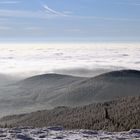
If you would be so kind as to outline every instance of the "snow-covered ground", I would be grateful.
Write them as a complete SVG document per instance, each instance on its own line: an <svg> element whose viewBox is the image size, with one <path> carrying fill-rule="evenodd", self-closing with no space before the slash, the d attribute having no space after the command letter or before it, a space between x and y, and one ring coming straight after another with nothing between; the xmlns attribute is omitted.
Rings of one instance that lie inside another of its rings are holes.
<svg viewBox="0 0 140 140"><path fill-rule="evenodd" d="M41 128L33 128L26 127L22 128L1 128L0 131L0 140L60 140L58 139L65 140L140 140L140 130L131 130L127 132L110 132L100 131L82 130L64 130L60 127Z"/></svg>

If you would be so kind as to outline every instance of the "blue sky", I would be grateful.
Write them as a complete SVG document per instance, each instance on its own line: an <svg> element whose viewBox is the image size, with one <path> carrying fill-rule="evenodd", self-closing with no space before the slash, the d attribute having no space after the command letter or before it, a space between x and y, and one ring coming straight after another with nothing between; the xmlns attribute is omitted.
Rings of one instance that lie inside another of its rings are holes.
<svg viewBox="0 0 140 140"><path fill-rule="evenodd" d="M140 41L140 0L0 0L0 41L2 42L7 41L5 42L16 41L23 41L25 42L30 41L32 42L37 41L41 42L54 41L115 41Z"/></svg>

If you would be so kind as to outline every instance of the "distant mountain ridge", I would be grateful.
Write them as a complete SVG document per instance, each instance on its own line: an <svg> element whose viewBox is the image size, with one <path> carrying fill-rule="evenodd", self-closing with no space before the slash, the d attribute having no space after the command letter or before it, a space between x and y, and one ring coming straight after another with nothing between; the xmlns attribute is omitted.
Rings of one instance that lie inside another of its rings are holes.
<svg viewBox="0 0 140 140"><path fill-rule="evenodd" d="M59 106L71 106L69 107L81 106L94 103L110 101L115 99L119 97L132 96L140 96L140 71L134 70L122 70L118 71L114 71L102 74L94 77L88 78L71 76L67 75L53 74L47 74L34 76L20 81L15 84L4 87L0 89L0 109L2 113L5 111L5 116L8 111L9 114L14 113L29 112L42 109L50 109Z"/></svg>
<svg viewBox="0 0 140 140"><path fill-rule="evenodd" d="M93 78L97 77L97 79L100 75L100 77L109 78L114 78L112 77L117 78L125 78L123 77L128 78L128 77L135 78L140 78L140 71L136 70L121 70L119 71L113 71L106 73L101 74L98 76L96 76Z"/></svg>
<svg viewBox="0 0 140 140"><path fill-rule="evenodd" d="M57 83L61 84L64 84L65 82L65 85L67 81L68 83L66 84L69 84L75 81L81 80L83 79L87 79L83 77L69 76L71 75L65 75L53 73L50 74L46 74L33 76L25 79L21 81L20 80L20 84L24 85L29 86L29 84L33 85L42 84L48 86L48 85L50 86L54 86L51 84L59 84Z"/></svg>

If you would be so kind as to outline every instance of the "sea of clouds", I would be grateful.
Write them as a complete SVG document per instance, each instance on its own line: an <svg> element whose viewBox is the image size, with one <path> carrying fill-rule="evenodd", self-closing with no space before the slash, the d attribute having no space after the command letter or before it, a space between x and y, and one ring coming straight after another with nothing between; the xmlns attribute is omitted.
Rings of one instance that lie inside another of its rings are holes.
<svg viewBox="0 0 140 140"><path fill-rule="evenodd" d="M112 70L125 69L135 69L140 70L140 43L78 43L74 44L70 43L59 43L53 44L0 44L0 74L10 74L12 75L19 74L24 77L39 74L48 73L52 73L71 74L81 76L85 75L86 76L91 76L95 75Z"/></svg>

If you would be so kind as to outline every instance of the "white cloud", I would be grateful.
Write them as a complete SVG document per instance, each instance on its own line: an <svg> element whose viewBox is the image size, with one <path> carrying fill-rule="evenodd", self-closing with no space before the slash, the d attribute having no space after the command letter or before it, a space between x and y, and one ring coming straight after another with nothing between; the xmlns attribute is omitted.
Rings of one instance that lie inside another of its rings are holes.
<svg viewBox="0 0 140 140"><path fill-rule="evenodd" d="M46 9L46 12L40 10L36 11L22 10L12 10L4 9L0 9L0 20L1 18L10 17L18 17L23 18L23 17L27 18L25 17L29 18L27 17L32 18L38 18L42 19L55 17L58 16L56 17L60 16L59 17L65 16L67 15L60 12L55 11L49 8L50 9Z"/></svg>
<svg viewBox="0 0 140 140"><path fill-rule="evenodd" d="M0 12L0 16L3 17L29 17L36 16L36 13L29 11L15 10L11 10L1 9Z"/></svg>
<svg viewBox="0 0 140 140"><path fill-rule="evenodd" d="M70 15L74 13L71 11L64 11L63 13L67 15Z"/></svg>
<svg viewBox="0 0 140 140"><path fill-rule="evenodd" d="M60 12L55 10L51 8L46 5L43 5L43 7L47 13L52 15L59 16L65 16L67 15L63 12Z"/></svg>
<svg viewBox="0 0 140 140"><path fill-rule="evenodd" d="M40 30L44 30L42 28L38 27L29 27L25 28L25 30L33 31Z"/></svg>
<svg viewBox="0 0 140 140"><path fill-rule="evenodd" d="M0 18L0 23L3 23L4 22L9 20L6 18Z"/></svg>
<svg viewBox="0 0 140 140"><path fill-rule="evenodd" d="M22 1L17 0L19 1L14 1L10 0L12 1L0 1L0 4L17 4L21 2Z"/></svg>
<svg viewBox="0 0 140 140"><path fill-rule="evenodd" d="M81 30L79 29L74 28L72 29L65 29L65 32L71 32L72 33L81 32Z"/></svg>
<svg viewBox="0 0 140 140"><path fill-rule="evenodd" d="M98 20L102 20L117 21L140 21L140 19L136 19L122 18L105 17L93 16L83 16L75 15L71 14L74 12L70 11L62 11L62 12L55 10L51 8L46 5L42 5L43 9L44 9L43 11L41 10L36 11L24 10L12 10L4 9L0 9L0 19L7 17L19 17L24 18L22 17L29 18L27 17L32 18L30 17L35 18L40 18L44 19L46 18L61 17L74 18L79 19L90 20L94 20L94 19ZM12 1L10 2L13 3L18 2L20 1ZM4 3L4 1L0 1L0 3ZM11 1L5 1L5 3L7 3ZM136 4L139 5L140 5L140 4Z"/></svg>
<svg viewBox="0 0 140 140"><path fill-rule="evenodd" d="M59 16L61 17L63 16L67 16L71 13L69 12L59 12L54 10L50 8L46 5L45 5L42 7L46 10L44 11L39 10L37 11L21 10L12 10L4 9L0 9L0 19L2 19L4 17L22 17L20 18L25 17L40 18L45 18L43 19L48 18Z"/></svg>
<svg viewBox="0 0 140 140"><path fill-rule="evenodd" d="M0 31L3 30L11 30L13 28L6 26L0 26Z"/></svg>
<svg viewBox="0 0 140 140"><path fill-rule="evenodd" d="M123 2L119 2L116 4L125 5L136 6L140 6L140 3L133 3L127 2L129 3Z"/></svg>
<svg viewBox="0 0 140 140"><path fill-rule="evenodd" d="M87 20L85 19L89 20L87 19L92 20L94 19L99 20L103 20L116 21L140 21L140 19L138 19L132 18L134 19L130 18L124 18L126 17L122 18L119 18L107 17L91 16L80 16L76 15L74 16L70 16L68 17L80 19L84 19Z"/></svg>

